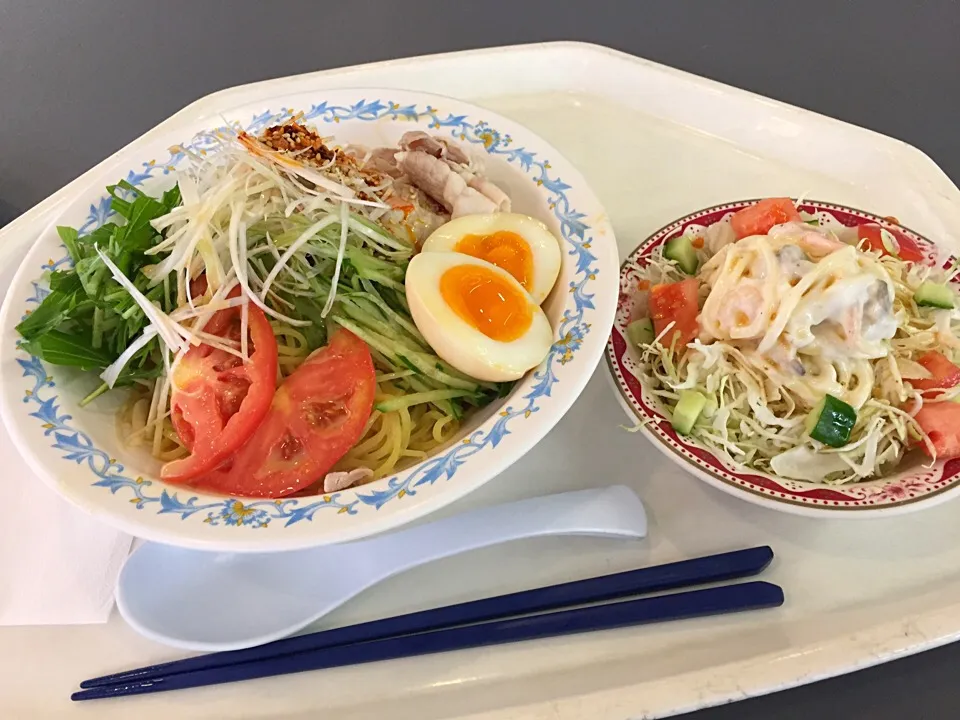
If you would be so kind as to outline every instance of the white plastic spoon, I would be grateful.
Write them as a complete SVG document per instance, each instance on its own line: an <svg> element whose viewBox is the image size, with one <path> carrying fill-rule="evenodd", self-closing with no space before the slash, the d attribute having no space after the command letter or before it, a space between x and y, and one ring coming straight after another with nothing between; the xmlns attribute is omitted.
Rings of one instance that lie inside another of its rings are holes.
<svg viewBox="0 0 960 720"><path fill-rule="evenodd" d="M239 554L205 552L147 543L132 554L122 571L117 586L117 605L122 616L139 633L158 642L189 650L224 651L255 646L291 635L319 619L378 582L416 566L469 551L519 539L553 535L579 535L636 539L645 537L647 526L643 504L631 490L620 485L603 489L569 492L474 510L423 525L362 541L283 553Z"/></svg>

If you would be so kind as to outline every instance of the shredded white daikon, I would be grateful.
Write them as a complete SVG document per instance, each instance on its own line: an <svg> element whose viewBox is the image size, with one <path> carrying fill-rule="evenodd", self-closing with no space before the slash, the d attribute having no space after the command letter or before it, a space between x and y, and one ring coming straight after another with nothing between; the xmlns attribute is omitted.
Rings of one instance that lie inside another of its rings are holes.
<svg viewBox="0 0 960 720"><path fill-rule="evenodd" d="M120 357L104 370L99 377L111 388L113 388L120 374L129 361L153 339L159 333L155 327L147 327L134 342L130 344Z"/></svg>
<svg viewBox="0 0 960 720"><path fill-rule="evenodd" d="M244 133L239 136L239 141L252 153L269 160L286 171L291 172L311 182L315 185L334 193L340 197L349 199L356 198L356 191L332 180L318 171L285 155L272 150L256 139Z"/></svg>
<svg viewBox="0 0 960 720"><path fill-rule="evenodd" d="M245 302L241 305L240 354L241 357L245 363L249 359L248 344L249 310L249 297L244 297Z"/></svg>
<svg viewBox="0 0 960 720"><path fill-rule="evenodd" d="M345 204L341 204L340 221L341 225L340 240L331 287L326 301L321 313L321 317L326 317L331 310L336 297L336 293L344 255L345 251L349 228L349 210Z"/></svg>

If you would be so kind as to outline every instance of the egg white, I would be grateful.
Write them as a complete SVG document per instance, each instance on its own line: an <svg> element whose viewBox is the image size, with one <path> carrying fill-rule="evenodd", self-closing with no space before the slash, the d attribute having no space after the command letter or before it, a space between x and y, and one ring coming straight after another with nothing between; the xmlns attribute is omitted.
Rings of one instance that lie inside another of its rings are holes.
<svg viewBox="0 0 960 720"><path fill-rule="evenodd" d="M494 213L461 216L441 226L430 235L422 246L422 252L456 252L455 247L464 236L471 235L486 236L499 231L512 232L524 239L530 249L532 260L532 277L527 291L538 305L542 304L554 286L560 271L561 255L558 241L544 223L529 216L513 213Z"/></svg>
<svg viewBox="0 0 960 720"><path fill-rule="evenodd" d="M517 380L546 357L552 344L553 334L549 321L543 311L511 274L485 261L457 252L431 252L417 254L409 263L405 277L406 297L416 326L439 357L460 371L478 380L496 382ZM460 265L477 265L487 268L515 287L529 302L531 324L523 335L509 343L492 339L460 317L445 301L440 290L440 278L447 270Z"/></svg>

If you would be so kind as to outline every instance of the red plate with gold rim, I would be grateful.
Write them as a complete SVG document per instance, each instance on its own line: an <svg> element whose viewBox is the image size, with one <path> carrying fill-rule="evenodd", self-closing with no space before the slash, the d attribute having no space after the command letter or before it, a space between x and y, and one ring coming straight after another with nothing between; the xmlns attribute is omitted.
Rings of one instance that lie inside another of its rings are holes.
<svg viewBox="0 0 960 720"><path fill-rule="evenodd" d="M938 462L930 467L918 453L910 453L892 474L879 479L841 485L791 480L732 463L691 437L679 436L672 427L665 409L640 381L639 355L626 340L626 327L631 320L638 281L653 252L668 240L686 233L696 234L729 217L733 212L755 203L755 199L734 202L705 209L686 216L662 228L641 243L623 262L620 274L620 296L615 323L607 345L607 361L618 390L618 398L629 415L642 425L642 430L658 449L697 477L724 491L753 503L802 515L862 517L909 512L943 502L960 492L960 458ZM903 232L927 249L933 249L931 241L888 218L840 205L815 201L805 201L797 205L801 212L816 215L823 226L852 227L862 223L877 223Z"/></svg>

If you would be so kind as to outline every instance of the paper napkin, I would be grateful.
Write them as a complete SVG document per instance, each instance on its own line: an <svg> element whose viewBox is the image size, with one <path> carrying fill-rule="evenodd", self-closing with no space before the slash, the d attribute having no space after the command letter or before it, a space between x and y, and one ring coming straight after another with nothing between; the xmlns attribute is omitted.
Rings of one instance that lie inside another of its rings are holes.
<svg viewBox="0 0 960 720"><path fill-rule="evenodd" d="M107 620L113 607L115 582L131 547L131 537L103 524L68 504L40 481L21 458L4 428L0 428L0 459L3 469L0 475L0 495L2 502L0 513L0 626L19 625L55 625L101 623Z"/></svg>

